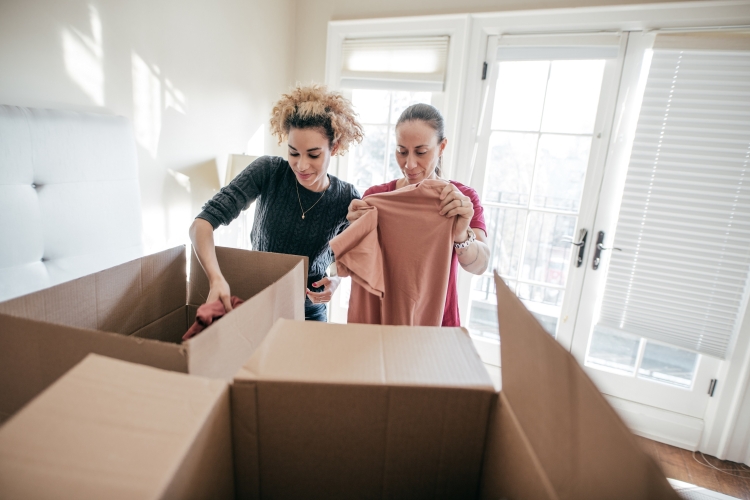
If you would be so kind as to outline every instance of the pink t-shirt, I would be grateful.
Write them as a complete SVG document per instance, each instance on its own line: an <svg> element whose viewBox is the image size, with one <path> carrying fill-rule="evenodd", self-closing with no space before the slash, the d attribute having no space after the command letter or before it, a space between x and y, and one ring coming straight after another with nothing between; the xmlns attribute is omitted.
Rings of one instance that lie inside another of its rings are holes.
<svg viewBox="0 0 750 500"><path fill-rule="evenodd" d="M393 191L367 196L368 209L344 231L329 242L336 259L339 276L352 276L352 285L347 322L354 323L392 325L441 326L448 286L450 264L453 251L453 235L457 218L440 216L440 194L447 185L447 181L431 179Z"/></svg>
<svg viewBox="0 0 750 500"><path fill-rule="evenodd" d="M447 293L443 317L442 326L460 326L460 318L458 305L457 288L458 270L459 266L457 254L454 250L452 255ZM455 181L448 181L459 189L463 194L471 199L474 209L474 215L470 223L470 227L474 229L481 229L485 234L487 233L484 215L484 210L480 202L479 197L474 189ZM363 198L373 194L388 192L396 190L397 179L393 181L371 187L365 191Z"/></svg>

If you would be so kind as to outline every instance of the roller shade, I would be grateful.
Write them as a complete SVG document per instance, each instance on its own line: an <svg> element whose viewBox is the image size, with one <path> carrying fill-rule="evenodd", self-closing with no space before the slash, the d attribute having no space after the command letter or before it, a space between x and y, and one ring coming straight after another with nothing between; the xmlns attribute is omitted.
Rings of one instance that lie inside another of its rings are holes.
<svg viewBox="0 0 750 500"><path fill-rule="evenodd" d="M498 61L568 60L585 60L614 59L618 57L621 36L617 33L605 34L557 35L535 36L521 36L507 35L499 39L496 57Z"/></svg>
<svg viewBox="0 0 750 500"><path fill-rule="evenodd" d="M348 39L343 41L341 78L340 82L341 88L376 89L441 92L444 88L449 42L449 36L431 37L360 39Z"/></svg>
<svg viewBox="0 0 750 500"><path fill-rule="evenodd" d="M750 42L746 34L728 36L702 33L693 35L659 35L656 39L629 166L613 246L623 249L611 257L597 330L623 332L660 341L723 359L728 356L744 315L750 259Z"/></svg>

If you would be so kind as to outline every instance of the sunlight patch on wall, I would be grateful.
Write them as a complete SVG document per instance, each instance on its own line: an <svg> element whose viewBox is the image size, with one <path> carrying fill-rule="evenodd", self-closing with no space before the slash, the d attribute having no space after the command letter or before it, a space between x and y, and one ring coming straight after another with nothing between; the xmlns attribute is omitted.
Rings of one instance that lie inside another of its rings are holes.
<svg viewBox="0 0 750 500"><path fill-rule="evenodd" d="M91 37L72 27L63 29L62 38L63 53L66 70L71 79L99 106L104 105L104 79L103 60L102 23L97 9L90 4L89 8L91 31Z"/></svg>
<svg viewBox="0 0 750 500"><path fill-rule="evenodd" d="M165 109L171 108L184 115L186 114L185 109L185 96L180 90L175 88L171 81L167 78L165 81Z"/></svg>
<svg viewBox="0 0 750 500"><path fill-rule="evenodd" d="M137 142L150 153L153 158L157 157L162 126L163 112L170 108L185 116L187 108L185 95L167 78L162 73L158 66L146 62L135 51L131 55L134 111L133 119Z"/></svg>
<svg viewBox="0 0 750 500"><path fill-rule="evenodd" d="M179 185L185 189L187 193L191 193L191 189L190 178L186 175L182 173L175 171L171 169L167 169L167 172L174 178L178 185Z"/></svg>
<svg viewBox="0 0 750 500"><path fill-rule="evenodd" d="M251 156L263 156L265 153L265 124L261 124L247 143L246 148L245 154Z"/></svg>
<svg viewBox="0 0 750 500"><path fill-rule="evenodd" d="M137 142L156 159L162 122L161 85L158 66L150 67L137 53L132 53L132 77L133 83L134 127Z"/></svg>

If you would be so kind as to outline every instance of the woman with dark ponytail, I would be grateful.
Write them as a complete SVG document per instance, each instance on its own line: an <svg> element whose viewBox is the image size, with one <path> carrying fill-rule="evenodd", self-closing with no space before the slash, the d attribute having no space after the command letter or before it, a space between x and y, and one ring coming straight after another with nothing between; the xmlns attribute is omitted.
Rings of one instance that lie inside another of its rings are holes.
<svg viewBox="0 0 750 500"><path fill-rule="evenodd" d="M436 108L427 104L415 104L403 111L396 124L396 159L404 177L387 183L371 187L364 194L363 199L369 195L392 191L413 184L417 184L426 179L441 179L443 156L447 142L444 131L444 119ZM448 180L441 196L440 215L457 218L454 234L454 248L442 326L460 326L456 284L457 286L458 265L468 272L478 275L484 274L489 262L489 248L486 242L486 227L481 203L475 189L457 182ZM363 200L352 200L346 219L352 222L362 216L368 205Z"/></svg>

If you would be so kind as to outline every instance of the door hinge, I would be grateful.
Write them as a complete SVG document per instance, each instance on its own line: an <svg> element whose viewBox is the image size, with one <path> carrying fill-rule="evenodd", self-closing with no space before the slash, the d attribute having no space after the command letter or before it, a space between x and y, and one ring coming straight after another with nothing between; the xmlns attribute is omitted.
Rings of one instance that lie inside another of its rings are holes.
<svg viewBox="0 0 750 500"><path fill-rule="evenodd" d="M483 63L482 75L481 79L484 80L486 80L487 73L488 67L488 63L486 62Z"/></svg>
<svg viewBox="0 0 750 500"><path fill-rule="evenodd" d="M714 393L718 380L716 379L711 379L708 391L709 396L712 397L713 397Z"/></svg>

